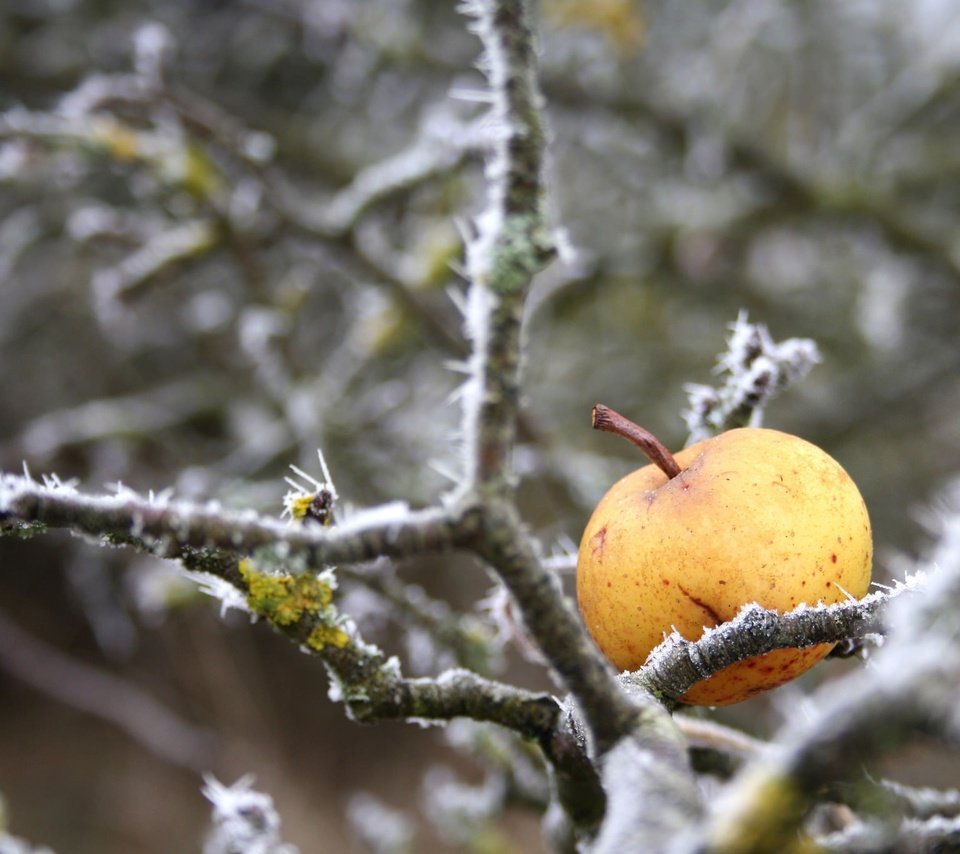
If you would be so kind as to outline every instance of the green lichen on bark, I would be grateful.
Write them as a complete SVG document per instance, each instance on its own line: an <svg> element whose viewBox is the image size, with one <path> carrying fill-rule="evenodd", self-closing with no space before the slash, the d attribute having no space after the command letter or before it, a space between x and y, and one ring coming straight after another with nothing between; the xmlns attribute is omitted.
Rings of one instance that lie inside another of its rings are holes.
<svg viewBox="0 0 960 854"><path fill-rule="evenodd" d="M35 536L46 533L47 529L47 525L36 522L24 523L18 522L6 523L0 518L0 537L9 537L19 539L29 539Z"/></svg>
<svg viewBox="0 0 960 854"><path fill-rule="evenodd" d="M554 240L551 231L546 226L539 211L533 214L510 214L504 217L500 231L491 250L490 267L485 282L494 291L501 294L520 294L525 293L534 275L542 269L555 253Z"/></svg>

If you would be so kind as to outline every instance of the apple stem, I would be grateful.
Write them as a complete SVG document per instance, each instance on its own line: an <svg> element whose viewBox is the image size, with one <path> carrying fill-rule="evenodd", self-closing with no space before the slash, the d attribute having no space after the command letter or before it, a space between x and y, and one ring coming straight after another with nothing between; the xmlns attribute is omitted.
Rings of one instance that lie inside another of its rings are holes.
<svg viewBox="0 0 960 854"><path fill-rule="evenodd" d="M595 429L621 436L639 447L648 458L670 478L680 474L681 469L673 455L659 439L644 428L617 412L601 404L596 404L592 411L592 425Z"/></svg>

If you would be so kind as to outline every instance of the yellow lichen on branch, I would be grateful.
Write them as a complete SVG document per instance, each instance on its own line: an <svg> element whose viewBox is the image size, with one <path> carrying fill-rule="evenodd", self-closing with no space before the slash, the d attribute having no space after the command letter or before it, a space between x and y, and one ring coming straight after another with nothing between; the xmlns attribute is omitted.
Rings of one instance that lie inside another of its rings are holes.
<svg viewBox="0 0 960 854"><path fill-rule="evenodd" d="M333 596L333 586L315 574L307 572L294 575L288 574L273 575L259 571L250 559L240 561L238 568L247 586L247 602L252 611L280 626L288 626L296 622L306 614L318 614L331 604Z"/></svg>
<svg viewBox="0 0 960 854"><path fill-rule="evenodd" d="M323 624L315 627L311 632L307 639L307 646L316 651L322 651L325 647L330 646L340 649L344 648L349 642L350 638L349 634L342 628L336 625L327 625Z"/></svg>

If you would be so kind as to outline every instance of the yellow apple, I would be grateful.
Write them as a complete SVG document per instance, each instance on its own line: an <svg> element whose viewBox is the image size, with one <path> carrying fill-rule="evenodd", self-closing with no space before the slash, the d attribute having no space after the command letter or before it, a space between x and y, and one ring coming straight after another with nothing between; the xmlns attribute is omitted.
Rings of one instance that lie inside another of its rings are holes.
<svg viewBox="0 0 960 854"><path fill-rule="evenodd" d="M595 510L582 537L577 564L577 599L586 627L607 658L620 670L639 669L652 649L674 628L689 640L697 640L706 628L733 618L744 604L755 602L768 609L787 611L801 604L832 603L867 593L872 569L872 541L868 513L858 489L844 469L826 452L798 437L770 429L741 427L702 441L673 455L658 446L675 466L648 465L624 477L607 492ZM830 652L830 644L799 649L779 650L734 664L690 689L680 701L700 705L727 705L794 679ZM603 406L602 411L632 424ZM598 428L627 435L612 426ZM635 435L626 437L643 446Z"/></svg>

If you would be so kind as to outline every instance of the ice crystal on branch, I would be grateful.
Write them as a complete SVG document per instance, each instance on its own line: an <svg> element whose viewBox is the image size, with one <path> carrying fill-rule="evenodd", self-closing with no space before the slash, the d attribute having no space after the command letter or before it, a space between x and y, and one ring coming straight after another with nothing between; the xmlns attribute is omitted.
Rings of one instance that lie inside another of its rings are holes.
<svg viewBox="0 0 960 854"><path fill-rule="evenodd" d="M257 615L248 606L246 597L236 586L222 578L207 573L184 570L184 574L198 585L199 592L220 600L220 616L223 617L231 609L251 614L251 619L255 620Z"/></svg>
<svg viewBox="0 0 960 854"><path fill-rule="evenodd" d="M204 854L230 854L241 851L245 854L299 854L296 847L282 842L280 831L281 819L269 795L252 789L253 779L251 774L242 777L231 786L226 786L209 774L205 779L203 794L212 803L212 814L213 828L203 847Z"/></svg>
<svg viewBox="0 0 960 854"><path fill-rule="evenodd" d="M291 522L307 523L308 519L325 526L331 524L333 517L333 511L338 495L322 452L318 448L317 452L324 480L317 480L296 466L289 466L293 472L306 482L307 486L289 477L283 478L293 488L284 495L283 503L284 510L282 515L289 518Z"/></svg>
<svg viewBox="0 0 960 854"><path fill-rule="evenodd" d="M761 426L763 408L786 387L804 377L821 358L816 345L811 339L791 338L779 343L774 341L765 325L748 322L747 313L742 311L732 326L726 352L719 356L715 372L722 378L718 388L693 383L686 386L689 404L684 416L689 432L688 445L724 431L742 426Z"/></svg>

